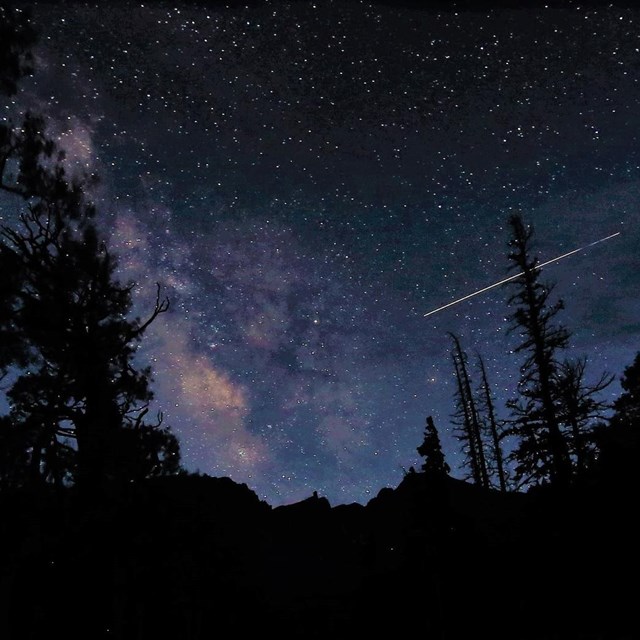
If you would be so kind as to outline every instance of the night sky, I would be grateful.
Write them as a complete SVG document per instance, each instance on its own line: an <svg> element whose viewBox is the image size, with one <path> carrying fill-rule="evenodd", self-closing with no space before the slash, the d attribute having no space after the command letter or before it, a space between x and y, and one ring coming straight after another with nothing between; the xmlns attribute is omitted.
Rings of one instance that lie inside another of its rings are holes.
<svg viewBox="0 0 640 640"><path fill-rule="evenodd" d="M180 438L185 468L245 483L272 506L291 503L317 492L335 504L369 501L384 486L396 486L410 466L418 467L425 417L433 416L454 475L460 477L458 447L450 431L455 387L448 332L456 333L473 360L477 351L484 357L500 417L509 417L503 404L514 394L521 357L510 353L518 339L506 330L508 284L426 318L425 313L507 276L508 215L518 209L534 227L541 262L619 231L620 235L543 269L543 280L553 281L567 308L557 317L573 332L568 356L587 356L591 380L606 370L619 376L640 348L639 258L640 184L640 12L622 5L528 3L526 9L432 7L321 0L314 2L266 2L249 5L200 3L31 3L40 38L36 74L24 84L12 109L31 108L47 115L53 135L67 151L70 172L88 168L102 177L95 191L100 224L120 260L121 279L135 279L136 314L149 313L160 281L172 307L149 330L139 356L154 367L154 407ZM617 382L606 397L619 394Z"/></svg>

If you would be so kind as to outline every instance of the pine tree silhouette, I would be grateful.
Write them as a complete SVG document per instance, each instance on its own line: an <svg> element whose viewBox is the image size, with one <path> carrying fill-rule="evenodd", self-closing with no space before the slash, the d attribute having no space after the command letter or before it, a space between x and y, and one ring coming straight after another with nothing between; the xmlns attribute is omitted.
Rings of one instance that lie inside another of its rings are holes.
<svg viewBox="0 0 640 640"><path fill-rule="evenodd" d="M597 440L595 436L595 428L604 420L605 412L609 407L608 403L597 396L614 381L614 376L604 372L594 384L586 383L586 357L575 360L564 360L558 369L556 383L558 414L560 423L564 425L570 454L577 474L582 474L592 467L597 456Z"/></svg>
<svg viewBox="0 0 640 640"><path fill-rule="evenodd" d="M478 353L477 360L481 376L481 382L478 390L480 418L482 422L483 432L488 432L490 443L488 449L490 453L487 457L487 464L488 472L492 480L497 476L497 486L502 491L507 491L507 470L505 464L505 459L502 447L502 441L505 433L495 414L495 406L483 358Z"/></svg>
<svg viewBox="0 0 640 640"><path fill-rule="evenodd" d="M623 392L613 403L614 414L611 419L612 426L634 426L637 428L640 423L640 351L635 356L633 363L625 368L622 376L620 382Z"/></svg>
<svg viewBox="0 0 640 640"><path fill-rule="evenodd" d="M425 473L441 475L450 473L450 468L445 459L442 449L438 433L431 416L426 419L423 442L417 449L419 455L426 459L421 467Z"/></svg>
<svg viewBox="0 0 640 640"><path fill-rule="evenodd" d="M521 341L514 351L525 354L525 360L520 369L521 375L518 387L519 397L506 403L512 412L513 418L510 432L517 436L519 441L510 457L516 464L515 473L517 483L524 484L538 484L548 481L559 484L568 484L571 474L571 467L567 443L561 431L555 400L556 393L555 384L559 365L558 353L567 348L570 333L562 326L554 323L555 317L563 307L562 300L551 305L550 298L553 287L539 282L538 259L531 256L533 231L532 227L527 227L519 214L513 214L509 220L513 235L509 241L511 268L518 271L521 275L509 283L517 289L507 302L516 309L510 316L511 331L519 331Z"/></svg>
<svg viewBox="0 0 640 640"><path fill-rule="evenodd" d="M6 339L0 352L0 373L10 378L7 394L12 409L8 420L2 421L17 460L27 459L21 474L12 469L11 476L26 482L45 481L60 485L72 480L91 492L108 482L176 472L179 467L179 445L174 435L161 425L161 416L153 423L144 422L152 396L150 368L139 368L134 358L137 346L150 324L170 306L158 289L155 307L146 319L130 318L133 283L121 284L115 277L116 261L101 238L95 222L96 211L86 194L94 178L69 179L61 163L63 155L47 135L44 119L27 113L19 127L8 123L0 125L0 189L23 208L14 224L0 225L0 272L12 274L0 286L0 326ZM4 38L0 58L8 64L0 74L5 96L16 91L16 82L29 71L27 46L31 41L24 13L2 9Z"/></svg>
<svg viewBox="0 0 640 640"><path fill-rule="evenodd" d="M456 411L454 417L457 421L458 428L455 433L457 439L461 444L462 450L465 455L464 465L470 469L470 476L476 485L485 488L489 488L489 481L484 446L482 438L480 421L467 364L468 360L467 355L462 349L459 338L455 334L449 333L454 345L451 355L456 376L457 388L455 395Z"/></svg>
<svg viewBox="0 0 640 640"><path fill-rule="evenodd" d="M19 82L25 77L30 75L34 72L32 49L37 40L37 34L31 23L30 10L22 8L13 8L0 4L0 95L11 96L17 94Z"/></svg>

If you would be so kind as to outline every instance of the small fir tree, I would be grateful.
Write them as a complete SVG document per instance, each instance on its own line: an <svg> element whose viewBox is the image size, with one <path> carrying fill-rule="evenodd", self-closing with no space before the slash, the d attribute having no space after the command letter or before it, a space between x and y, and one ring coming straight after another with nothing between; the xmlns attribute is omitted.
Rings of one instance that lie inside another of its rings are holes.
<svg viewBox="0 0 640 640"><path fill-rule="evenodd" d="M445 459L442 449L438 432L430 415L426 420L423 443L417 449L419 455L425 459L421 467L424 472L435 475L445 475L450 472L450 468Z"/></svg>

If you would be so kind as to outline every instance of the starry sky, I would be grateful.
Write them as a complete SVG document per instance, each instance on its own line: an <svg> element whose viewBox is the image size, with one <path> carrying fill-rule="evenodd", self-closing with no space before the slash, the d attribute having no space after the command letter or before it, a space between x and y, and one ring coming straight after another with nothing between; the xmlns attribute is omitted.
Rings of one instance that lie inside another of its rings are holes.
<svg viewBox="0 0 640 640"><path fill-rule="evenodd" d="M136 312L143 315L153 307L156 282L161 282L172 307L151 326L139 355L154 368L155 406L180 439L185 468L245 483L272 506L296 502L316 491L333 505L371 500L383 486L396 486L410 466L419 467L425 417L432 414L454 475L462 458L451 432L455 382L447 332L456 333L470 356L483 355L500 417L509 417L503 404L514 394L521 359L512 352L518 337L508 333L507 284L426 318L425 313L507 276L508 215L518 209L535 230L536 252L542 262L614 233L620 235L543 269L543 280L554 282L566 308L558 318L572 331L570 356L588 356L588 375L595 380L605 370L619 376L640 348L639 256L640 154L640 12L622 4L582 3L437 4L318 1L235 3L190 2L30 3L41 40L36 51L37 70L10 107L46 113L52 134L66 151L69 172L96 171L102 179L92 194L99 206L99 223L119 258L120 278L135 280ZM606 396L619 394L617 381Z"/></svg>

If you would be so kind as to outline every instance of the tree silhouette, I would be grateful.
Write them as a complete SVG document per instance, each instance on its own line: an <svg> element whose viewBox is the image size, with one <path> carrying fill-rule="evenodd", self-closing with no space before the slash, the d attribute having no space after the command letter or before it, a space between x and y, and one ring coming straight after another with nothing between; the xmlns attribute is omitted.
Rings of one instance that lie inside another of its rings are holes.
<svg viewBox="0 0 640 640"><path fill-rule="evenodd" d="M623 391L612 405L613 413L607 422L602 422L596 426L592 433L598 445L598 466L604 477L615 483L619 487L629 487L631 491L636 491L639 483L636 468L640 453L640 352L638 352L631 364L624 369L620 382Z"/></svg>
<svg viewBox="0 0 640 640"><path fill-rule="evenodd" d="M11 96L17 94L19 81L24 77L33 74L33 56L31 50L36 42L36 33L31 24L29 11L24 9L18 9L0 5L0 95Z"/></svg>
<svg viewBox="0 0 640 640"><path fill-rule="evenodd" d="M7 394L11 407L9 419L2 422L17 459L27 458L24 481L48 481L60 485L71 479L90 490L97 490L105 481L176 472L179 461L179 447L174 435L158 421L151 424L143 422L152 398L150 369L137 367L136 349L147 327L170 306L158 289L155 307L146 320L130 319L133 283L120 284L115 277L116 262L101 238L94 220L96 211L86 195L92 176L70 181L62 165L62 154L47 136L43 119L28 113L19 128L5 124L0 135L0 190L12 195L23 208L14 225L0 225L0 272L11 274L0 288L0 328L7 337L0 354L1 373L11 378ZM26 72L23 29L22 14L15 14L15 46L2 46L11 54L5 94L15 90L12 82Z"/></svg>
<svg viewBox="0 0 640 640"><path fill-rule="evenodd" d="M450 473L450 468L445 459L442 449L438 433L431 416L426 419L423 443L417 448L418 454L426 459L422 465L422 470L427 473L440 475Z"/></svg>
<svg viewBox="0 0 640 640"><path fill-rule="evenodd" d="M491 446L488 447L490 454L487 458L487 467L489 476L493 478L494 472L497 476L498 486L501 491L507 491L507 476L503 451L501 442L505 434L499 424L495 414L494 402L488 379L485 365L482 357L478 353L477 358L478 366L481 376L481 382L478 390L479 398L479 408L483 430L489 433Z"/></svg>
<svg viewBox="0 0 640 640"><path fill-rule="evenodd" d="M556 385L559 422L566 427L567 440L571 457L575 464L576 471L580 474L585 472L593 463L596 453L596 440L594 436L594 427L603 420L605 411L610 406L597 396L612 383L614 376L604 373L600 377L594 384L590 385L585 381L586 358L581 358L577 360L565 360L558 369Z"/></svg>
<svg viewBox="0 0 640 640"><path fill-rule="evenodd" d="M625 368L622 376L620 382L623 392L613 403L614 414L611 419L612 426L617 426L638 427L640 424L640 351L635 356L633 363Z"/></svg>
<svg viewBox="0 0 640 640"><path fill-rule="evenodd" d="M466 457L462 465L470 468L471 476L475 484L488 489L489 482L483 442L481 432L480 422L467 365L468 358L462 348L458 337L452 333L449 333L454 345L451 355L456 376L457 388L455 395L456 411L454 415L458 428L455 433L457 439L461 444L462 450Z"/></svg>
<svg viewBox="0 0 640 640"><path fill-rule="evenodd" d="M519 332L521 341L514 351L525 354L525 360L520 369L521 374L518 386L519 397L506 403L513 415L511 431L520 440L510 457L516 462L516 480L521 484L537 484L549 481L559 484L566 484L570 481L571 469L568 446L563 436L555 402L558 371L558 353L567 347L570 333L562 326L554 324L555 315L564 307L562 301L551 304L549 299L554 287L539 282L538 258L531 256L533 229L526 226L520 214L514 214L509 219L512 235L509 241L511 268L520 274L511 283L517 290L508 300L509 305L516 308L509 318L511 325L510 330Z"/></svg>
<svg viewBox="0 0 640 640"><path fill-rule="evenodd" d="M0 5L0 96L11 97L17 93L19 80L33 73L33 57L30 49L36 43L36 34L31 25L28 11ZM0 243L0 264L2 276L0 280L0 331L2 338L0 345L0 379L4 378L10 365L14 363L24 365L27 359L14 317L14 308L17 303L17 297L21 275L21 263L16 255ZM21 158L26 162L26 152L20 127L15 127L11 120L0 121L0 184L3 190L24 193L18 186L20 180L16 180L14 184L9 184L7 180L8 168L12 160L16 161ZM20 154L18 149L22 149L24 153ZM30 121L27 117L24 124Z"/></svg>

